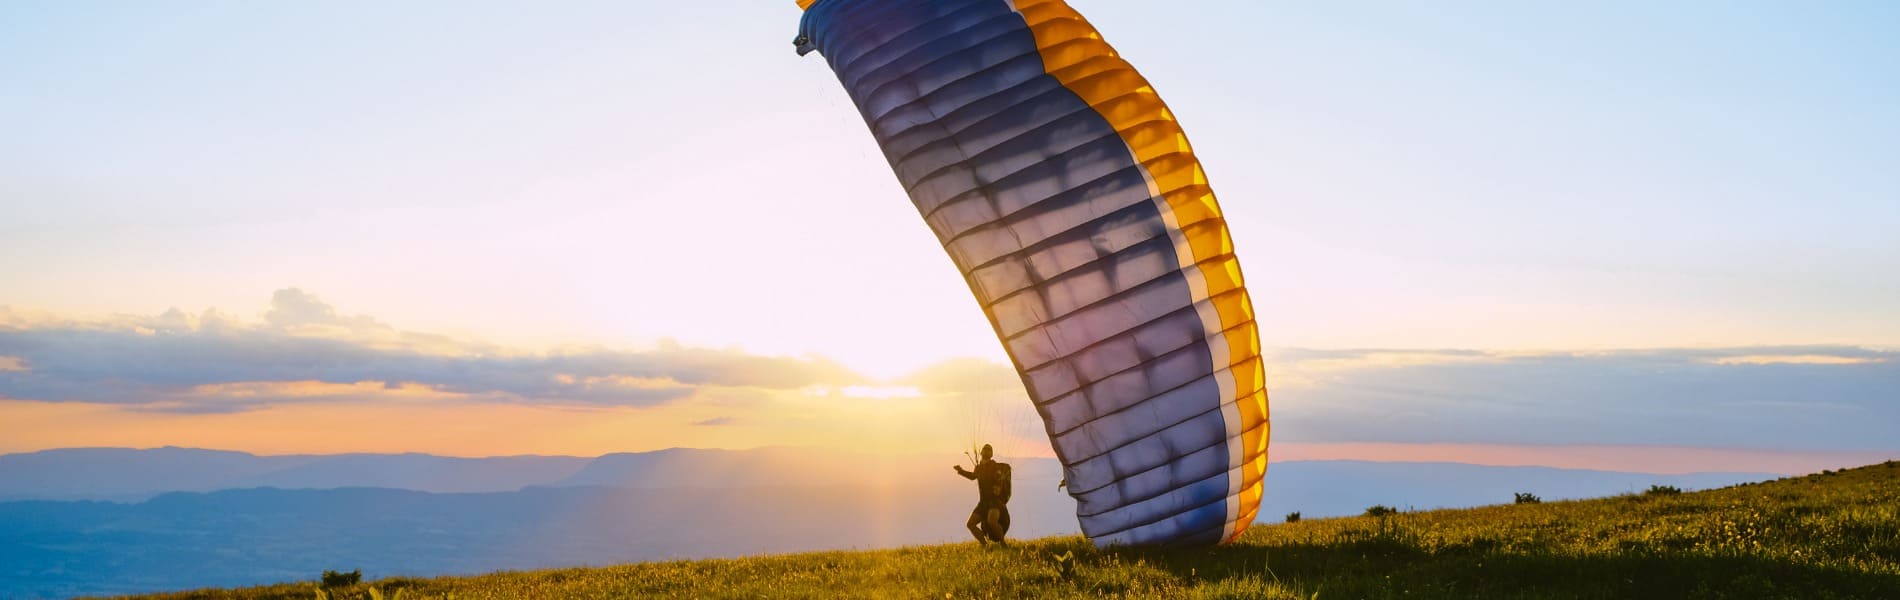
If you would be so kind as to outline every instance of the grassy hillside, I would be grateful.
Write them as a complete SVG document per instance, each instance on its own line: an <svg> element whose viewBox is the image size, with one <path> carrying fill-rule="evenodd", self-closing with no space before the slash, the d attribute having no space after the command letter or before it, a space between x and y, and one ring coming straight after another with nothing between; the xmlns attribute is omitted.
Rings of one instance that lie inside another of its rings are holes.
<svg viewBox="0 0 1900 600"><path fill-rule="evenodd" d="M1079 537L1034 540L999 549L962 544L861 552L830 552L422 579L394 578L331 590L336 598L367 598L373 586L386 598L399 589L407 599L703 597L951 597L1422 598L1900 598L1900 462L1695 493L1635 495L1580 501L1512 505L1257 525L1236 544L1210 549L1123 549L1099 552ZM317 595L315 583L229 590L201 590L149 598L307 599ZM1055 556L1073 552L1073 568L1065 575ZM961 525L961 515L946 515L946 528Z"/></svg>

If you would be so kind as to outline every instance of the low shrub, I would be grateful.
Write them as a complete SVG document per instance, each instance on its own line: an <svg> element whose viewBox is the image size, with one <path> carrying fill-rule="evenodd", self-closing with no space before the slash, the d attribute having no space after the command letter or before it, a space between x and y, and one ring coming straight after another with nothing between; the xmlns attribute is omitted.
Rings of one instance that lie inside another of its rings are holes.
<svg viewBox="0 0 1900 600"><path fill-rule="evenodd" d="M347 573L331 570L327 570L322 573L320 582L323 587L338 587L355 585L361 582L362 576L360 568Z"/></svg>
<svg viewBox="0 0 1900 600"><path fill-rule="evenodd" d="M1674 486L1658 485L1652 485L1649 489L1644 492L1644 496L1669 496L1680 495L1683 491L1679 488Z"/></svg>

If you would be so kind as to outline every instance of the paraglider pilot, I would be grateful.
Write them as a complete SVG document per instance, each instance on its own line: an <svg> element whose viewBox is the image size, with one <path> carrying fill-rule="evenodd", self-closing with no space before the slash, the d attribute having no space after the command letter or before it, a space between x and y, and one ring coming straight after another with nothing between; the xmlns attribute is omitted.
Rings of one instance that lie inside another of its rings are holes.
<svg viewBox="0 0 1900 600"><path fill-rule="evenodd" d="M976 480L979 490L979 501L965 525L979 543L995 542L1003 543L1010 524L1010 516L1006 506L1011 494L1011 465L994 461L992 447L986 443L980 450L980 460L971 471L960 465L953 466L956 472L967 479Z"/></svg>

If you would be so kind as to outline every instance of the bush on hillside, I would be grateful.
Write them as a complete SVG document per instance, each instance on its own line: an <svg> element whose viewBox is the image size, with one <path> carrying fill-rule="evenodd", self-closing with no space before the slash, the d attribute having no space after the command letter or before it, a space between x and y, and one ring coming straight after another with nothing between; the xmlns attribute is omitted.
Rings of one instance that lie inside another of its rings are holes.
<svg viewBox="0 0 1900 600"><path fill-rule="evenodd" d="M1298 511L1288 513L1285 517L1285 522L1290 523L1295 523L1301 521L1301 513Z"/></svg>
<svg viewBox="0 0 1900 600"><path fill-rule="evenodd" d="M347 573L330 570L325 570L321 576L321 583L323 587L338 587L355 585L360 583L362 576L360 568Z"/></svg>
<svg viewBox="0 0 1900 600"><path fill-rule="evenodd" d="M1649 489L1644 492L1644 496L1671 496L1680 495L1683 491L1679 488L1674 486L1656 485L1652 485Z"/></svg>
<svg viewBox="0 0 1900 600"><path fill-rule="evenodd" d="M1514 504L1537 504L1541 503L1541 498L1533 493L1524 492L1514 493Z"/></svg>
<svg viewBox="0 0 1900 600"><path fill-rule="evenodd" d="M1381 504L1370 507L1365 511L1365 516L1372 517L1385 517L1391 515L1396 514L1400 511L1395 508Z"/></svg>

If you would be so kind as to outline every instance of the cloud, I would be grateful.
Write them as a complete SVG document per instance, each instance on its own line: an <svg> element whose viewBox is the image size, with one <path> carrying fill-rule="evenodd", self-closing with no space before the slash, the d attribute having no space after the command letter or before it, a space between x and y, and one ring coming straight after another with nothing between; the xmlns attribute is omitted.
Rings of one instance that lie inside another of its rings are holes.
<svg viewBox="0 0 1900 600"><path fill-rule="evenodd" d="M847 398L871 398L892 399L915 398L923 397L923 393L914 387L906 386L877 386L857 385L840 388L838 392Z"/></svg>
<svg viewBox="0 0 1900 600"><path fill-rule="evenodd" d="M409 406L471 404L574 407L654 407L677 404L780 423L859 419L920 419L937 429L967 427L986 419L1025 424L1023 438L1041 443L1039 422L1011 365L980 359L950 359L894 380L871 380L823 358L756 355L729 349L694 348L667 341L641 350L578 346L534 353L396 328L369 316L347 314L300 289L278 290L260 321L211 310L193 314L174 309L155 315L121 315L86 321L0 309L0 397L26 401L110 404L145 412L235 413L273 405L354 402ZM1302 443L1616 444L1826 450L1900 449L1900 352L1851 346L1795 346L1566 352L1501 352L1455 349L1269 349L1265 357L1276 441ZM720 417L694 422L708 428L733 422Z"/></svg>
<svg viewBox="0 0 1900 600"><path fill-rule="evenodd" d="M1351 351L1324 356L1287 352L1269 360L1272 391L1276 439L1309 442L1367 442L1537 444L1649 444L1798 449L1892 449L1900 446L1892 424L1900 422L1900 363L1892 352L1847 346L1632 350L1580 352L1450 354L1446 360L1390 364L1368 358L1383 351ZM1753 357L1803 357L1799 360L1758 360Z"/></svg>
<svg viewBox="0 0 1900 600"><path fill-rule="evenodd" d="M329 326L381 328L373 319L360 316L353 319L340 317L333 307L323 302L313 295L296 288L274 291L270 309L265 315L265 323L281 328L293 328L307 326Z"/></svg>
<svg viewBox="0 0 1900 600"><path fill-rule="evenodd" d="M691 425L696 426L707 427L731 425L735 422L735 418L728 416L721 416L692 422Z"/></svg>
<svg viewBox="0 0 1900 600"><path fill-rule="evenodd" d="M893 382L899 385L912 387L926 394L994 394L998 393L1022 395L1024 389L1019 376L1011 366L985 359L967 358L949 359L924 368Z"/></svg>
<svg viewBox="0 0 1900 600"><path fill-rule="evenodd" d="M1720 365L1747 365L1792 364L1842 365L1851 364L1868 364L1885 362L1885 358L1879 358L1803 354L1799 355L1763 355L1729 356L1711 359L1707 362Z"/></svg>
<svg viewBox="0 0 1900 600"><path fill-rule="evenodd" d="M526 354L436 335L402 331L367 316L346 316L301 289L278 290L262 322L248 323L213 310L195 316L176 309L148 317L122 315L91 322L12 316L0 325L0 396L37 401L113 403L166 411L225 412L279 403L357 398L412 399L423 389L432 399L537 404L649 406L680 400L706 388L751 388L793 390L815 385L845 386L863 384L865 379L826 359L751 355L741 351L692 348L670 343L639 351L589 347Z"/></svg>

